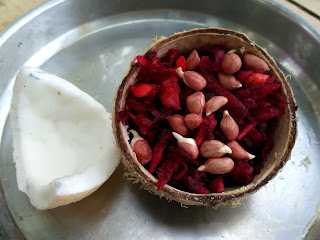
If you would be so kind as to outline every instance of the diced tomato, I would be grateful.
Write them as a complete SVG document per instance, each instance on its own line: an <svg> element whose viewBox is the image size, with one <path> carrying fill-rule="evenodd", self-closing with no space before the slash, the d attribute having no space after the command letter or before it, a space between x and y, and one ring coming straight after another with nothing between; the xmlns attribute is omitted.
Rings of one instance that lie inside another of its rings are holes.
<svg viewBox="0 0 320 240"><path fill-rule="evenodd" d="M184 71L186 70L186 60L184 56L181 56L177 59L176 64L176 68L177 68L181 67L183 72Z"/></svg>
<svg viewBox="0 0 320 240"><path fill-rule="evenodd" d="M139 98L143 97L147 97L151 94L153 93L154 89L159 89L159 85L155 84L147 84L141 83L143 84L139 84L130 86L131 91L132 91L135 96L135 97Z"/></svg>
<svg viewBox="0 0 320 240"><path fill-rule="evenodd" d="M270 75L268 75L260 73L252 73L245 81L245 85L248 87L258 83L262 83L269 79L270 77Z"/></svg>

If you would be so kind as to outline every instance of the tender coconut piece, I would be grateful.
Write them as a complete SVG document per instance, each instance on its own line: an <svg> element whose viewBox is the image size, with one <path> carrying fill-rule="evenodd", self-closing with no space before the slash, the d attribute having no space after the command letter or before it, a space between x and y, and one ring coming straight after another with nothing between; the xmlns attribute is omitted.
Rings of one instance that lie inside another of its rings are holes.
<svg viewBox="0 0 320 240"><path fill-rule="evenodd" d="M11 121L13 132L14 160L16 165L18 188L27 194L32 205L39 209L48 209L78 201L89 195L99 188L110 176L119 164L120 158L118 150L114 144L110 116L101 104L69 82L37 68L29 67L23 67L17 77L13 90L13 96L11 110Z"/></svg>

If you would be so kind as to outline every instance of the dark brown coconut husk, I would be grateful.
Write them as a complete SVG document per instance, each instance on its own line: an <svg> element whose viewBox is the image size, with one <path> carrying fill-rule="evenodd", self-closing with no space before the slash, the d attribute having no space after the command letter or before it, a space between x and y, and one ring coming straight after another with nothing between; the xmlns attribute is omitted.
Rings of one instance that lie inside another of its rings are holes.
<svg viewBox="0 0 320 240"><path fill-rule="evenodd" d="M276 82L282 82L282 95L288 103L284 114L278 117L278 125L274 134L275 145L269 154L263 168L250 184L242 187L226 189L225 193L195 194L179 190L166 184L161 191L157 191L156 186L157 179L146 170L138 161L128 142L128 134L126 129L120 121L116 121L115 114L124 109L130 85L136 84L136 77L141 67L139 63L133 61L128 73L123 80L118 90L115 100L113 112L113 128L117 144L123 155L122 159L127 171L126 176L141 183L144 188L162 197L163 196L170 200L174 200L179 202L183 205L203 205L212 208L216 208L222 206L234 207L239 205L241 200L250 194L255 192L270 181L282 168L289 158L297 136L297 127L295 109L295 102L292 91L285 77L272 58L265 50L254 43L245 34L223 29L205 28L207 29L198 29L177 33L167 38L162 37L153 44L145 54L156 52L160 59L167 53L168 49L173 48L178 50L181 55L188 56L193 49L202 50L207 50L215 46L223 47L227 51L233 49L242 57L246 53L253 54L261 58L269 65L270 69L269 74L276 76Z"/></svg>

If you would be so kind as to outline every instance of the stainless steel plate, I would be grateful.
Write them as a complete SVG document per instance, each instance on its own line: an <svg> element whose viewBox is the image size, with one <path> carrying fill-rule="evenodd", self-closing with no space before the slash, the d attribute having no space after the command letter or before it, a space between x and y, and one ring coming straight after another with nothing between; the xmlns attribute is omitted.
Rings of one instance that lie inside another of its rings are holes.
<svg viewBox="0 0 320 240"><path fill-rule="evenodd" d="M320 53L320 36L319 32L295 15L270 0L266 1L250 0L240 1L224 0L173 1L169 0L156 1L106 0L55 0L47 3L28 14L8 29L0 38L0 122L1 134L0 177L2 193L0 191L0 238L13 239L185 239L301 239L315 219L320 197L320 161L319 134L320 70L318 66ZM91 95L110 111L117 86L120 82L133 57L144 52L151 43L151 39L163 35L168 36L175 32L207 26L227 28L245 33L260 45L264 46L275 59L284 73L292 75L289 79L299 106L299 135L290 160L279 175L265 187L244 201L239 208L211 210L200 207L182 208L178 203L165 201L140 189L139 185L134 185L123 179L123 169L122 164L112 176L96 193L77 203L47 211L38 211L31 206L26 195L18 190L16 181L15 168L12 158L12 139L10 125L7 119L14 76L22 65L37 65L50 72L67 79Z"/></svg>

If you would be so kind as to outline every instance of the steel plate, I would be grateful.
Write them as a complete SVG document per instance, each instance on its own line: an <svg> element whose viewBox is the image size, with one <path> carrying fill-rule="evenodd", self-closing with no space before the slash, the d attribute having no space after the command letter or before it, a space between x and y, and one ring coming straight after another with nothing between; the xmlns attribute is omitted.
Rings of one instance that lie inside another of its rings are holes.
<svg viewBox="0 0 320 240"><path fill-rule="evenodd" d="M18 21L0 36L0 125L1 141L0 164L0 179L2 191L0 195L0 238L9 239L185 239L300 239L305 236L316 220L320 196L320 161L319 134L320 70L318 66L320 53L320 33L299 17L270 0L265 1L253 0L236 1L200 0L195 1L169 0L156 1L106 0L55 0L42 5ZM178 203L165 201L140 189L140 185L134 185L122 177L124 169L121 164L112 177L96 193L77 203L47 211L39 211L31 206L26 195L18 190L12 156L12 139L9 121L7 119L12 91L13 79L22 65L35 65L69 80L105 106L107 110L111 111L114 94L133 57L144 52L151 43L151 39L162 35L167 36L180 31L207 26L227 28L245 33L271 54L285 74L290 75L289 80L299 106L298 115L300 119L298 127L299 135L290 160L274 180L243 202L240 207L233 209L222 208L217 210L211 210L201 207L182 208Z"/></svg>

